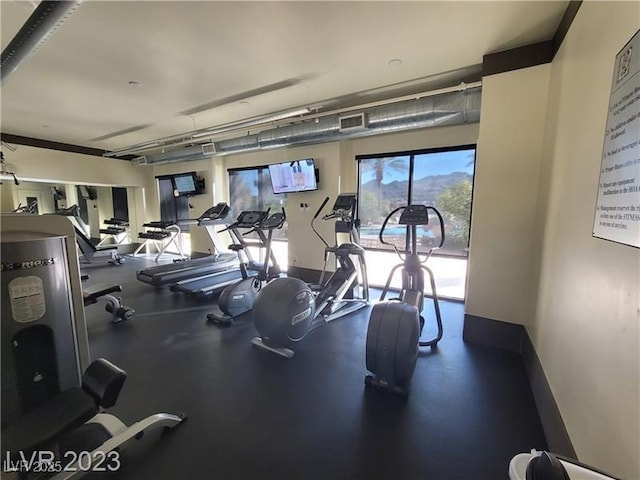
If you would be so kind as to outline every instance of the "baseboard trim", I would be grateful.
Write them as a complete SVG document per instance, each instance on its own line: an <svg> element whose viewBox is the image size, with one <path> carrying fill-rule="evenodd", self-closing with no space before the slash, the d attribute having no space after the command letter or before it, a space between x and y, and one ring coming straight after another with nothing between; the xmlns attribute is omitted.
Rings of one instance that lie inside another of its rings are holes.
<svg viewBox="0 0 640 480"><path fill-rule="evenodd" d="M512 351L521 354L546 438L549 450L573 459L578 459L576 455L564 422L535 349L524 326L473 315L465 314L463 334L463 339L468 342Z"/></svg>
<svg viewBox="0 0 640 480"><path fill-rule="evenodd" d="M298 278L302 280L307 283L318 283L321 273L319 270L311 269L289 265L287 272L287 276L292 277Z"/></svg>
<svg viewBox="0 0 640 480"><path fill-rule="evenodd" d="M521 347L524 328L522 325L509 323L473 315L465 314L464 320L463 339L471 343L478 343L484 345L508 350L521 353Z"/></svg>
<svg viewBox="0 0 640 480"><path fill-rule="evenodd" d="M549 450L555 453L577 460L577 456L571 441L564 422L535 349L529 337L528 333L524 331L522 346L522 356L536 404L541 420L547 441Z"/></svg>

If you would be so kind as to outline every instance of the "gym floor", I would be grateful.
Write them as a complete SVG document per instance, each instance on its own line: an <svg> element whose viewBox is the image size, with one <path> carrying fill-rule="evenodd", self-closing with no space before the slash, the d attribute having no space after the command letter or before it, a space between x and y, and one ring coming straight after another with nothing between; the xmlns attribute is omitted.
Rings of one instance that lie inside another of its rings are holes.
<svg viewBox="0 0 640 480"><path fill-rule="evenodd" d="M230 328L220 328L204 320L213 301L198 301L164 288L159 290L135 279L135 271L155 264L151 258L135 257L120 266L96 265L81 266L92 277L85 283L121 283L123 303L137 310L131 321L112 325L102 302L86 309L92 358L105 357L129 373L118 403L110 410L129 425L155 412L186 413L190 419L166 435L154 430L122 452L122 469L108 478L129 479L238 479L261 478L302 479L380 479L481 480L508 479L508 460L517 453L546 448L546 442L521 357L515 353L462 342L463 304L441 301L445 335L436 350L421 351L408 400L363 387L366 373L364 353L369 308L316 329L295 348L296 354L290 361L252 346L250 341L256 334L249 313ZM433 323L432 304L427 301L425 337Z"/></svg>

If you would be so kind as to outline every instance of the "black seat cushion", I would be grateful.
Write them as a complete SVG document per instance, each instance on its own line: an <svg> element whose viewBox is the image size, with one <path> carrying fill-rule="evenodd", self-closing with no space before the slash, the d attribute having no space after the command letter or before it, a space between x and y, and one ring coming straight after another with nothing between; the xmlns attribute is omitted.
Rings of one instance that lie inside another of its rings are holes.
<svg viewBox="0 0 640 480"><path fill-rule="evenodd" d="M141 238L155 240L163 240L171 236L171 233L167 231L150 231L148 232L139 232L138 237Z"/></svg>
<svg viewBox="0 0 640 480"><path fill-rule="evenodd" d="M108 294L122 291L122 287L120 285L108 284L99 284L88 288L83 289L83 296L84 306L86 306L97 303L98 299L103 296Z"/></svg>
<svg viewBox="0 0 640 480"><path fill-rule="evenodd" d="M80 387L73 387L62 392L37 408L27 413L16 423L8 427L2 431L2 444L3 458L7 457L5 452L10 452L11 456L18 455L20 451L25 452L30 452L41 446L46 446L62 435L82 425L98 413L99 409L93 398Z"/></svg>
<svg viewBox="0 0 640 480"><path fill-rule="evenodd" d="M108 228L100 229L99 232L103 234L107 234L116 235L126 232L126 228L122 228L112 227L113 228Z"/></svg>

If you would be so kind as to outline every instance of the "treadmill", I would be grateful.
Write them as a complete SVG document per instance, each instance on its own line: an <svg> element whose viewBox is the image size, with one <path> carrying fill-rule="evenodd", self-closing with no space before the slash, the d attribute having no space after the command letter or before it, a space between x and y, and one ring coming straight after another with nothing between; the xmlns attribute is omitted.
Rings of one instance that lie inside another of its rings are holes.
<svg viewBox="0 0 640 480"><path fill-rule="evenodd" d="M151 267L143 270L137 271L136 275L137 279L145 283L158 287L226 270L238 268L238 258L235 253L223 252L224 248L215 230L215 225L225 225L225 220L230 210L229 206L223 201L207 210L199 217L192 222L206 228L214 248L214 253L204 257Z"/></svg>
<svg viewBox="0 0 640 480"><path fill-rule="evenodd" d="M219 292L228 286L244 278L257 276L264 268L264 264L253 259L248 247L252 246L267 247L262 240L251 242L244 239L244 235L260 230L260 225L268 218L269 210L263 211L242 211L236 221L225 229L229 231L234 242L228 248L236 252L240 267L220 272L180 281L170 286L170 290L181 292L198 297L209 297ZM243 234L242 230L246 230Z"/></svg>

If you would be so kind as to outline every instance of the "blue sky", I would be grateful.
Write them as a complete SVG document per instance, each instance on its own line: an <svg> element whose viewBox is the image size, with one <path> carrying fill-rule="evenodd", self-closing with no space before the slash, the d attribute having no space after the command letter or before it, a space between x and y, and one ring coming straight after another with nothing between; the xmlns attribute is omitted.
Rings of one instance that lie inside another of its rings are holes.
<svg viewBox="0 0 640 480"><path fill-rule="evenodd" d="M445 175L454 172L463 172L473 175L474 167L473 163L475 150L471 150L464 150L443 152L418 155L415 158L414 175L416 179L422 178L429 175ZM408 176L408 171L400 172L395 170L389 169L385 174L383 182L386 183L399 180L407 180ZM366 183L374 179L374 171L362 172L362 183ZM409 156L398 158L406 158L408 163Z"/></svg>

